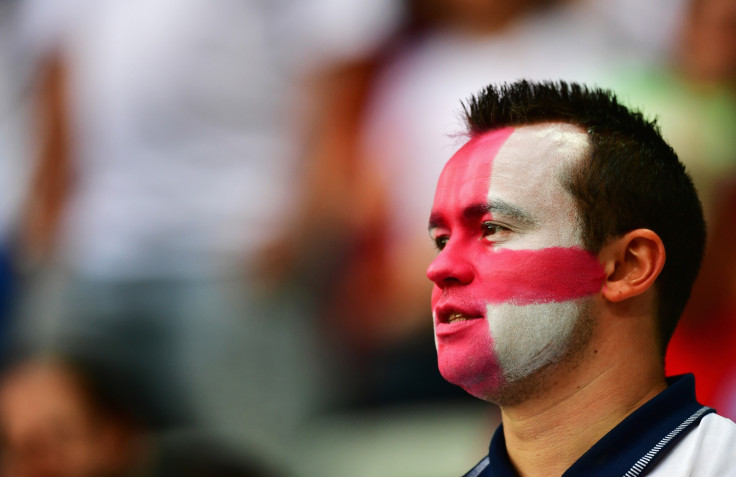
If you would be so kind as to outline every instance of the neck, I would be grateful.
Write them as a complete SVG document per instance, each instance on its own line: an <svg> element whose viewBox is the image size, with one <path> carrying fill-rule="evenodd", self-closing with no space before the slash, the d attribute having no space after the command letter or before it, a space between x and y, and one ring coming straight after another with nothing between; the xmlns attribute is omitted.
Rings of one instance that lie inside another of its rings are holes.
<svg viewBox="0 0 736 477"><path fill-rule="evenodd" d="M539 385L545 391L516 405L502 407L502 419L507 450L512 463L522 477L561 475L593 445L631 413L667 387L661 360L656 352L630 353L622 357L620 341L607 339L598 344L592 342L573 365L550 371ZM642 340L636 336L624 336L625 339ZM647 346L634 348L626 345L625 349L647 349Z"/></svg>

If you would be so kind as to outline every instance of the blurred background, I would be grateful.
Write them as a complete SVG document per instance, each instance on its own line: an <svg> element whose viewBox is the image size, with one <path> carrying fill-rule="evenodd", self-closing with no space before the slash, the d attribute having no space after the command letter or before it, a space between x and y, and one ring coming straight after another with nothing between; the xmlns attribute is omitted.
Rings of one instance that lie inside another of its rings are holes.
<svg viewBox="0 0 736 477"><path fill-rule="evenodd" d="M498 420L498 411L444 382L437 371L425 271L435 252L425 230L436 182L444 163L462 143L461 101L490 83L527 78L578 81L614 89L625 103L659 119L664 134L690 170L704 203L710 234L704 267L666 360L669 375L695 371L700 401L736 418L736 228L736 3L731 0L147 0L0 0L0 475L14 477L172 476L421 477L460 475L484 455Z"/></svg>

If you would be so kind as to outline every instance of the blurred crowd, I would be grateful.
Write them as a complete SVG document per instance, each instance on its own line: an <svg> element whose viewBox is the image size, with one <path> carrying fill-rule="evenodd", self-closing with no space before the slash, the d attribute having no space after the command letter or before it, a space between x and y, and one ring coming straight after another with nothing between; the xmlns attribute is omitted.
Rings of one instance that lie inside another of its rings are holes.
<svg viewBox="0 0 736 477"><path fill-rule="evenodd" d="M614 89L624 102L658 118L663 133L692 173L710 224L705 265L667 357L668 373L696 372L698 399L734 419L736 409L736 253L730 242L736 229L736 3L731 0L247 0L0 0L0 429L0 476L27 477L408 475L407 465L425 477L453 474L451 457L443 468L410 447L432 448L431 436L452 455L446 416L473 399L441 379L436 367L426 268L435 252L425 230L435 185L444 163L462 143L461 100L490 83L522 78L577 81ZM388 468L380 468L380 449L364 445L366 435L382 436L365 421L399 423L416 408L429 409ZM472 410L468 424L492 431L493 414Z"/></svg>

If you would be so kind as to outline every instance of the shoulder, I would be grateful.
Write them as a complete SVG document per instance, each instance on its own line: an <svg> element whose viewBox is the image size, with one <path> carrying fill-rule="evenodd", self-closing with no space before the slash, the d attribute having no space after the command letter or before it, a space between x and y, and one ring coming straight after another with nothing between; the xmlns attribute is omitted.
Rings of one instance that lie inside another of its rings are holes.
<svg viewBox="0 0 736 477"><path fill-rule="evenodd" d="M686 475L695 475L707 477L736 476L736 424L731 420L716 414L707 414L700 422L698 426L691 429L688 433L662 460L652 471L649 475L655 477Z"/></svg>

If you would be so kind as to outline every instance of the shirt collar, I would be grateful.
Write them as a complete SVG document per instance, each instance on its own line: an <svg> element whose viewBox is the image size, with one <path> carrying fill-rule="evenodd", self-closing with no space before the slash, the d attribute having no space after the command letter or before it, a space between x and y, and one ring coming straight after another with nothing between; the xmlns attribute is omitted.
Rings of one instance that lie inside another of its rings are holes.
<svg viewBox="0 0 736 477"><path fill-rule="evenodd" d="M663 391L632 413L596 443L564 473L563 477L599 475L624 475L636 466L645 468L654 464L664 451L686 434L686 430L697 424L704 415L715 411L698 404L695 395L695 380L692 374L668 378L668 387ZM493 435L489 450L489 464L482 476L513 477L517 476L509 459L501 424Z"/></svg>

